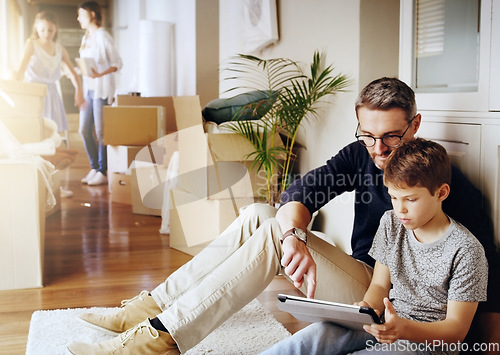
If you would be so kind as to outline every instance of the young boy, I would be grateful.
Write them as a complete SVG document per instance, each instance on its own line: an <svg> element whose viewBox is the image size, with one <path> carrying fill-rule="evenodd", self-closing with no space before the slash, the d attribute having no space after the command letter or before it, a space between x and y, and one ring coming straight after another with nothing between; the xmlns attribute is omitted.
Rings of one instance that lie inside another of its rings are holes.
<svg viewBox="0 0 500 355"><path fill-rule="evenodd" d="M451 167L445 149L437 143L418 138L404 143L392 152L384 170L384 180L394 208L383 215L369 255L376 260L372 281L360 305L372 307L380 314L384 312L385 324L364 325L365 332L349 330L330 323L314 323L270 349L265 353L288 354L324 354L378 352L405 354L452 354L464 349L462 342L468 331L479 302L486 299L488 271L487 263L482 246L466 228L446 215L440 207L450 192Z"/></svg>

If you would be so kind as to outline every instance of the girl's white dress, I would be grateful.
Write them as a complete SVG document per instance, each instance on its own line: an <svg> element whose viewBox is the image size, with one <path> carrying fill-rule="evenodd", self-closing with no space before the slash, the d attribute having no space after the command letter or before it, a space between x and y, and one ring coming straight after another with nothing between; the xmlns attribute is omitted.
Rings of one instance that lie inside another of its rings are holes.
<svg viewBox="0 0 500 355"><path fill-rule="evenodd" d="M64 131L68 129L68 125L67 118L61 96L58 90L57 83L62 75L61 64L62 66L62 48L60 44L56 43L56 52L54 56L49 54L39 45L37 41L33 41L34 53L26 70L25 79L28 82L32 82L46 84L48 88L47 95L44 100L44 105L43 116L52 119L57 124L58 132Z"/></svg>

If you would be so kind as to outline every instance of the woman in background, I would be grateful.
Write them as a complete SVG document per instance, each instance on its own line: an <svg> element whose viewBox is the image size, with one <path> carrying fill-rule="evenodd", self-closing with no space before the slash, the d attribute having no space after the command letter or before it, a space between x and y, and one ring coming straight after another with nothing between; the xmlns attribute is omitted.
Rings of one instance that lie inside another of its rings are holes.
<svg viewBox="0 0 500 355"><path fill-rule="evenodd" d="M80 124L79 131L82 136L84 144L91 166L90 172L81 180L83 184L94 185L103 185L108 183L107 174L107 156L106 147L103 143L103 106L111 104L115 93L115 74L122 66L122 62L111 35L102 27L103 18L101 6L95 0L79 4L77 21L86 32L82 40L80 51L80 62L95 63L82 71L83 75L84 92L88 107L80 112Z"/></svg>

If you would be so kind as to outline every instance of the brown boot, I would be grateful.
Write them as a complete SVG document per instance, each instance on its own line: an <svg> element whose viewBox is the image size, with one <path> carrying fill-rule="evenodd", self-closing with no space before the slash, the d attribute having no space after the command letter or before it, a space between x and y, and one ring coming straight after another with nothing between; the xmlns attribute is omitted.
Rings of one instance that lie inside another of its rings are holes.
<svg viewBox="0 0 500 355"><path fill-rule="evenodd" d="M123 300L121 303L121 309L116 312L111 314L103 315L88 313L80 315L80 319L84 321L88 325L95 327L101 330L106 330L116 334L122 333L138 324L148 318L153 318L162 312L162 311L148 291L145 290L130 300Z"/></svg>
<svg viewBox="0 0 500 355"><path fill-rule="evenodd" d="M110 340L95 344L77 343L72 344L67 348L73 355L86 355L91 354L95 355L122 354L124 355L151 354L178 355L180 352L175 342L172 338L169 333L156 330L151 325L149 319L147 319L141 323Z"/></svg>

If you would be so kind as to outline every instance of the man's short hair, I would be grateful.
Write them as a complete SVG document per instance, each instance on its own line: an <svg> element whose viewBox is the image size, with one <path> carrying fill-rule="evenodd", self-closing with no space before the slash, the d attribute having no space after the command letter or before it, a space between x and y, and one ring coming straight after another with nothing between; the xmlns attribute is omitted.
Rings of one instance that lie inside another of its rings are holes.
<svg viewBox="0 0 500 355"><path fill-rule="evenodd" d="M406 118L409 123L417 113L417 110L414 91L406 84L402 81L396 78L382 77L384 78L377 79L368 84L360 93L356 101L355 106L356 115L358 115L359 108L363 107L372 110L381 110L386 111L395 108L401 108L406 114Z"/></svg>
<svg viewBox="0 0 500 355"><path fill-rule="evenodd" d="M450 185L451 179L451 164L445 148L435 142L420 138L416 138L404 143L392 151L387 161L384 171L384 184L389 183L397 187L424 187L428 189L432 195L445 183Z"/></svg>

